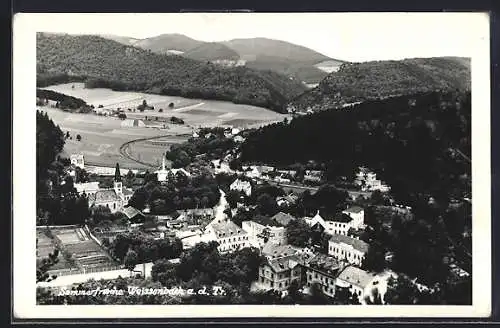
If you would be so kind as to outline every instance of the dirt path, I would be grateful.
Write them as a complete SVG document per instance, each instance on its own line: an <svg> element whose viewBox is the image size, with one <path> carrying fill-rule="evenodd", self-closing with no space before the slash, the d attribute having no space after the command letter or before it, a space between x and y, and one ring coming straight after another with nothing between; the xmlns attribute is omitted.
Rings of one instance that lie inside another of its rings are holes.
<svg viewBox="0 0 500 328"><path fill-rule="evenodd" d="M121 156L135 162L148 167L153 168L158 168L157 164L155 162L154 164L142 161L136 158L129 154L128 150L130 145L137 142L141 142L145 141L158 139L171 137L188 136L186 135L173 135L175 136L168 134L170 135L165 135L143 138L141 138L126 142L119 147L119 152Z"/></svg>

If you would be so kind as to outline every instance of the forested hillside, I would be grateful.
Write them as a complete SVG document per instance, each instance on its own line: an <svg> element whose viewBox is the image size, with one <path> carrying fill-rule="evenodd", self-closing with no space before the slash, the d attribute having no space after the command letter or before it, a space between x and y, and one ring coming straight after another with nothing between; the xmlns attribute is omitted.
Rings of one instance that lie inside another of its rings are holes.
<svg viewBox="0 0 500 328"><path fill-rule="evenodd" d="M359 165L365 165L375 170L383 180L390 184L394 191L405 201L418 194L442 198L470 196L470 169L471 139L470 120L471 114L470 93L444 93L432 92L409 96L403 96L377 101L368 101L345 110L330 110L294 119L289 123L277 123L260 129L249 135L241 148L243 161L261 161L276 164L290 164L312 160L327 164L331 180L337 175L350 175Z"/></svg>
<svg viewBox="0 0 500 328"><path fill-rule="evenodd" d="M64 110L76 111L81 112L89 112L93 109L84 100L64 94L60 93L50 90L40 89L36 89L37 104L43 105L47 104L44 102L50 100L56 102L56 107Z"/></svg>
<svg viewBox="0 0 500 328"><path fill-rule="evenodd" d="M118 91L130 90L193 98L225 100L264 107L280 112L284 111L286 102L306 89L302 84L277 73L257 71L242 67L224 69L216 65L200 62L179 56L169 56L157 54L96 36L78 36L37 33L37 86L46 86L48 82L58 82L52 77L57 76L63 80L80 79L93 80L92 86L108 87Z"/></svg>
<svg viewBox="0 0 500 328"><path fill-rule="evenodd" d="M211 43L205 43L195 48L190 50L182 55L191 59L203 61L224 60L238 60L239 58L238 53L223 44L213 42Z"/></svg>
<svg viewBox="0 0 500 328"><path fill-rule="evenodd" d="M387 97L439 90L443 91L470 90L470 58L443 57L441 58L425 58L407 59L400 61L380 61L345 64L341 65L339 71L331 73L321 81L317 87L299 96L290 103L290 108L300 112L310 109L315 111L338 107L348 104L373 99L382 99Z"/></svg>

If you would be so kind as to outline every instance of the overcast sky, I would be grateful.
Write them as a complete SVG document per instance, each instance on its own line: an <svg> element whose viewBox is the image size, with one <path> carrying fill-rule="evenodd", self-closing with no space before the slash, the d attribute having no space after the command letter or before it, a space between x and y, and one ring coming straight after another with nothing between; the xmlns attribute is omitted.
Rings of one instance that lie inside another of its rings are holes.
<svg viewBox="0 0 500 328"><path fill-rule="evenodd" d="M484 14L458 13L298 13L277 14L273 13L249 14L244 13L230 14L185 14L37 14L37 30L41 32L60 32L74 34L110 34L140 38L145 38L166 33L179 33L202 41L219 41L238 38L264 37L282 40L305 46L331 57L351 61L360 61L439 56L458 56L471 57L472 47L479 37L478 27L483 26L487 18Z"/></svg>

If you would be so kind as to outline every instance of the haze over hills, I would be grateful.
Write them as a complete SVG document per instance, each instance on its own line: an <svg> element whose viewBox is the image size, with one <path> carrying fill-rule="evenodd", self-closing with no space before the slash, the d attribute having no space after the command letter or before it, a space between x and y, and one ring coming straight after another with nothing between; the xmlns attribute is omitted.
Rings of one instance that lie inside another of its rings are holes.
<svg viewBox="0 0 500 328"><path fill-rule="evenodd" d="M225 68L179 56L165 56L97 36L83 35L78 36L37 33L37 86L41 86L72 81L86 81L87 87L107 87L118 91L131 90L191 98L224 100L264 107L281 112L285 111L285 104L292 98L306 89L302 84L277 73L266 71L258 71L243 67Z"/></svg>
<svg viewBox="0 0 500 328"><path fill-rule="evenodd" d="M345 64L336 72L331 73L321 81L317 87L300 95L291 102L288 107L290 111L304 112L309 110L316 111L343 106L349 104L370 100L437 90L444 91L457 90L470 90L471 79L470 66L470 59L457 57L437 57L435 58L417 58L398 61L379 61Z"/></svg>
<svg viewBox="0 0 500 328"><path fill-rule="evenodd" d="M98 35L100 36L107 39L115 41L121 43L125 45L133 45L139 41L141 40L139 39L130 37L114 35L106 34L102 35Z"/></svg>
<svg viewBox="0 0 500 328"><path fill-rule="evenodd" d="M164 34L144 39L138 41L134 46L157 53L165 53L169 50L172 50L186 52L204 44L206 42L195 40L193 39L181 34Z"/></svg>
<svg viewBox="0 0 500 328"><path fill-rule="evenodd" d="M202 61L221 61L230 62L234 65L243 65L260 70L271 70L288 76L306 83L317 83L329 73L336 70L344 61L331 58L306 47L279 40L260 38L235 39L221 42L207 42L196 40L180 34L163 34L158 36L130 42L127 38L104 36L127 45L131 45L157 53L182 55L194 59Z"/></svg>

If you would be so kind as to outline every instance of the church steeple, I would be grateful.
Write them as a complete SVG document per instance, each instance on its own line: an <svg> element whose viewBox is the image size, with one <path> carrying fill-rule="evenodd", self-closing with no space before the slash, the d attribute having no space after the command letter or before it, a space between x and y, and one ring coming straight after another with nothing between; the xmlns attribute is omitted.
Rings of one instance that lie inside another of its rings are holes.
<svg viewBox="0 0 500 328"><path fill-rule="evenodd" d="M114 179L115 182L121 182L121 174L120 170L119 165L117 162L116 165Z"/></svg>
<svg viewBox="0 0 500 328"><path fill-rule="evenodd" d="M116 194L121 195L122 193L122 189L121 174L118 162L116 165L115 171L114 182L114 189L116 193Z"/></svg>

